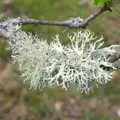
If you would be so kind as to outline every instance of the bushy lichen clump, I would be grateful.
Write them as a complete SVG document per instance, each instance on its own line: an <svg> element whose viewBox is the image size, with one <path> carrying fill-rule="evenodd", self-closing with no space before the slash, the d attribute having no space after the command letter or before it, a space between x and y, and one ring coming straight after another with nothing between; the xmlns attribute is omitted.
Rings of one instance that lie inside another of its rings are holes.
<svg viewBox="0 0 120 120"><path fill-rule="evenodd" d="M60 43L59 36L57 35L54 39L49 45L46 40L39 39L37 36L33 36L32 34L28 34L24 32L20 31L18 31L15 35L11 37L11 41L10 44L12 51L12 56L13 62L18 64L19 65L19 69L23 78L25 83L29 83L31 89L32 88L37 89L41 89L47 87L61 87L65 89L67 89L71 87L71 86L75 86L77 90L79 90L82 92L86 92L92 91L94 87L99 85L100 84L104 84L111 80L111 73L102 69L100 66L102 63L106 63L106 59L102 54L96 57L94 54L97 50L98 51L100 52L99 48L103 45L102 38L97 38L92 32L88 30L83 30L85 31L76 32L71 35L66 36L70 39L70 44L65 46Z"/></svg>

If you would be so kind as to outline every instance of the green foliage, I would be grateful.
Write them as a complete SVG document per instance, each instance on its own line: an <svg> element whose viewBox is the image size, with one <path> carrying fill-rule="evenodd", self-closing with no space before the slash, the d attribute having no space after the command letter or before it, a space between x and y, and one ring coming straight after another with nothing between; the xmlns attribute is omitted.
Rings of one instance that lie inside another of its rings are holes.
<svg viewBox="0 0 120 120"><path fill-rule="evenodd" d="M8 50L6 50L7 45L6 42L0 39L0 58L6 58L9 54Z"/></svg>
<svg viewBox="0 0 120 120"><path fill-rule="evenodd" d="M2 20L4 16L4 14L0 13L0 20Z"/></svg>
<svg viewBox="0 0 120 120"><path fill-rule="evenodd" d="M0 21L8 19L8 16L6 16L2 13L0 13Z"/></svg>
<svg viewBox="0 0 120 120"><path fill-rule="evenodd" d="M106 4L111 5L112 0L92 0L95 5L100 6Z"/></svg>

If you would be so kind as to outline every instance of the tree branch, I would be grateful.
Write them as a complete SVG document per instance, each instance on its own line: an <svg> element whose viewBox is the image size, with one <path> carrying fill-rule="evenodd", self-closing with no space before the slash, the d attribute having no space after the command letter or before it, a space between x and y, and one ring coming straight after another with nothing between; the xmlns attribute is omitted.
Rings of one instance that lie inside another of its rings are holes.
<svg viewBox="0 0 120 120"><path fill-rule="evenodd" d="M43 20L39 20L27 18L22 18L20 17L12 19L1 21L0 22L0 35L6 38L9 38L10 35L11 37L12 32L14 32L16 31L12 31L11 33L10 27L8 26L13 25L15 25L13 26L21 24L24 25L29 24L33 24L48 25L63 26L74 28L83 28L87 26L89 22L90 22L94 19L100 15L104 12L107 11L111 11L111 7L110 9L107 5L104 5L103 7L96 12L92 14L86 18L85 19L81 19L80 17L75 18L71 18L67 20L59 21L53 21Z"/></svg>
<svg viewBox="0 0 120 120"><path fill-rule="evenodd" d="M105 5L99 9L99 10L94 13L90 15L86 18L85 19L81 19L80 17L75 18L71 18L67 20L61 21L53 21L43 20L39 20L27 18L22 18L20 17L12 19L1 21L0 22L0 36L2 36L8 39L10 38L13 33L17 31L18 28L15 26L20 25L34 24L47 25L64 26L74 28L85 28L89 23L90 22L103 13L107 11L112 11L111 8L106 5ZM119 58L120 60L120 45L117 46L117 47L113 45L111 48L111 46L104 49L106 52L106 49L109 54L110 52L110 56L108 56L108 62L112 62L112 63L118 60ZM9 26L13 26L16 28L13 28ZM119 50L116 50L116 48L119 48ZM10 29L12 28L12 30ZM111 53L112 51L112 55Z"/></svg>

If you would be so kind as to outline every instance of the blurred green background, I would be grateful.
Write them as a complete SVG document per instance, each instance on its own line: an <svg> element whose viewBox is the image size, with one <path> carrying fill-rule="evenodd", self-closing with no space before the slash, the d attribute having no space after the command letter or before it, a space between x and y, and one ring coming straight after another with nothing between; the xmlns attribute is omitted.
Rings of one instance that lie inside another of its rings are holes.
<svg viewBox="0 0 120 120"><path fill-rule="evenodd" d="M114 80L113 80L105 86L96 90L92 93L88 95L82 95L78 92L73 90L69 91L65 91L60 89L46 89L42 91L38 91L30 90L23 85L17 71L15 71L14 66L11 65L9 60L10 52L6 50L7 45L7 41L0 37L0 120L119 120L120 118L120 73L116 72ZM20 16L34 18L44 20L65 20L71 17L79 17L84 18L98 9L99 8L95 6L88 0L0 0L0 16L4 15L10 18L12 17L16 17ZM113 0L113 12L107 12L103 14L90 23L87 27L97 34L98 36L103 35L105 39L104 40L106 46L113 44L120 44L120 0ZM55 34L60 33L64 38L66 33L75 31L80 29L67 29L63 27L48 26L34 25L23 26L23 30L28 31L41 36L39 37L49 38L49 41ZM63 43L68 42L64 39Z"/></svg>

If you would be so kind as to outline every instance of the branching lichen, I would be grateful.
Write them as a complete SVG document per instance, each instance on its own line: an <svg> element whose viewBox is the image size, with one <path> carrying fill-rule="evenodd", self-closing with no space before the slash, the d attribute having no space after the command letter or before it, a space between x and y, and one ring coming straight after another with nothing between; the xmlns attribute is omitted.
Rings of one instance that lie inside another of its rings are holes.
<svg viewBox="0 0 120 120"><path fill-rule="evenodd" d="M106 62L106 58L100 49L102 47L103 43L103 38L97 38L91 31L87 30L83 30L83 31L73 33L73 34L66 36L70 39L70 44L65 46L61 44L60 40L59 35L56 35L56 36L50 44L48 44L46 40L39 39L37 36L33 36L32 34L28 34L24 32L20 31L16 32L16 34L11 37L11 41L10 44L12 51L12 55L13 63L17 63L20 71L25 83L29 83L30 87L31 88L38 89L42 89L46 87L61 87L65 89L69 89L71 86L75 86L75 88L83 93L83 92L87 93L92 90L95 86L96 87L101 84L105 84L109 81L110 81L112 76L112 72L104 70L99 65L106 64L112 67L113 67L111 64Z"/></svg>

